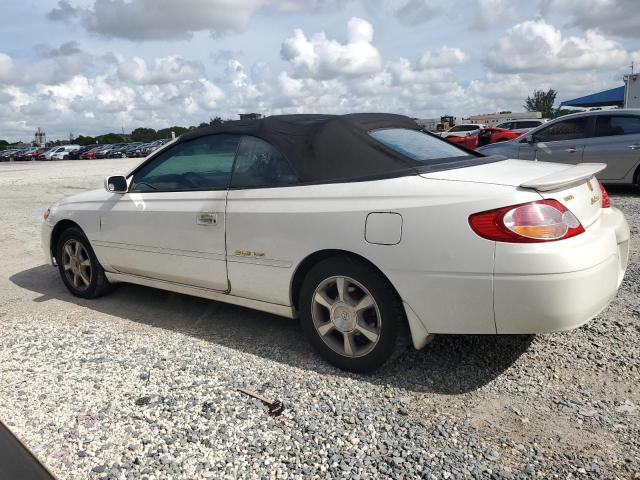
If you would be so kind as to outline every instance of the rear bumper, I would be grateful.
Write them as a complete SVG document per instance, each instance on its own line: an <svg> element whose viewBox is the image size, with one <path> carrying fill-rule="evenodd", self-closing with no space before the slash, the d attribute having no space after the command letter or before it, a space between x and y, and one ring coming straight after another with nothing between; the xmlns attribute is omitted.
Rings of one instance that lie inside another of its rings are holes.
<svg viewBox="0 0 640 480"><path fill-rule="evenodd" d="M601 218L582 235L553 245L537 244L522 254L517 267L507 262L514 257L514 245L498 244L496 250L496 272L494 276L494 309L497 334L529 334L555 332L575 328L587 322L604 309L615 296L624 276L628 261L629 241L629 227L621 212L614 208L603 211ZM567 270L560 273L550 271L551 265L564 266Z"/></svg>

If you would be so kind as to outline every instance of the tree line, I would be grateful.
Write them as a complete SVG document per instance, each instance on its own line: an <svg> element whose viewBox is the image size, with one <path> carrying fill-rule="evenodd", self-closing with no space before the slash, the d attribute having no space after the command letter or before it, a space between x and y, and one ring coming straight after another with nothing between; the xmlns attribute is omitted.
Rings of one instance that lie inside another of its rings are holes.
<svg viewBox="0 0 640 480"><path fill-rule="evenodd" d="M133 130L130 135L125 135L117 133L111 133L95 136L90 136L80 135L69 140L58 140L51 142L47 142L47 145L75 144L82 145L106 144L121 143L126 141L147 143L155 140L170 139L173 131L176 137L186 132L193 129L224 124L231 120L225 120L217 115L208 122L201 122L199 125L186 127L182 126L173 126L157 130L145 127L140 127ZM10 142L0 139L0 150L13 145L18 145L23 142Z"/></svg>
<svg viewBox="0 0 640 480"><path fill-rule="evenodd" d="M196 126L182 127L184 126L173 126L157 130L145 127L140 127L133 130L130 135L125 136L129 139L127 141L148 143L157 140L171 138L172 132L177 137L186 132L193 129L224 124L224 123L230 120L224 120L217 115L208 122L203 122ZM104 144L118 143L126 141L122 134L112 133L93 137L80 135L72 140L72 143L81 145Z"/></svg>

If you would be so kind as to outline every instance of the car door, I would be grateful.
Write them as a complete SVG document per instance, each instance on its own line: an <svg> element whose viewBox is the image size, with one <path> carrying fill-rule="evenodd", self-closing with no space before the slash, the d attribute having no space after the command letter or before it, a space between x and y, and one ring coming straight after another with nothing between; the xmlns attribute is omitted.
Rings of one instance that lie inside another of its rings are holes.
<svg viewBox="0 0 640 480"><path fill-rule="evenodd" d="M225 227L226 196L236 149L240 139L239 135L215 134L177 143L138 168L129 179L129 192L119 196L101 212L100 238L97 244L110 267L119 272L221 291L228 291L226 260Z"/></svg>
<svg viewBox="0 0 640 480"><path fill-rule="evenodd" d="M569 118L551 124L533 132L531 137L533 142L526 142L527 136L520 142L519 159L546 161L571 164L577 164L581 162L585 141L589 133L590 120L588 116Z"/></svg>
<svg viewBox="0 0 640 480"><path fill-rule="evenodd" d="M300 190L307 187L297 186L298 180L288 160L273 146L264 140L251 136L244 136L239 146L228 196L226 222L227 230L228 272L232 295L284 305L290 305L289 290L295 253L300 250L297 240L300 236L293 233L300 227L301 205L307 204L298 200Z"/></svg>
<svg viewBox="0 0 640 480"><path fill-rule="evenodd" d="M583 157L583 162L602 162L607 163L607 168L597 176L602 180L621 180L628 176L631 183L635 171L640 162L640 116L634 115L607 114L597 116L593 136L586 141Z"/></svg>

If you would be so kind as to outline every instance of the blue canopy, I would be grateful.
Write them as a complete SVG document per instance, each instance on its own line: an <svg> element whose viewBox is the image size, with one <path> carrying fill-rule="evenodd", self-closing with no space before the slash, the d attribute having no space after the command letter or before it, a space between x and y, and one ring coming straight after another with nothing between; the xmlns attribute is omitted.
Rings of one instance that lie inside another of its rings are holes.
<svg viewBox="0 0 640 480"><path fill-rule="evenodd" d="M624 96L625 86L618 87L570 100L563 101L560 106L591 107L608 106L617 105L622 106L624 102Z"/></svg>

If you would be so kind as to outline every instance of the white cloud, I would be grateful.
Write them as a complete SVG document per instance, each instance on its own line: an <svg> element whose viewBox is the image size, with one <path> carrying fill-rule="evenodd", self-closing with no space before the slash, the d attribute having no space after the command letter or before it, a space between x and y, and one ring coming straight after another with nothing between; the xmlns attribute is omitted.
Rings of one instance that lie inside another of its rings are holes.
<svg viewBox="0 0 640 480"><path fill-rule="evenodd" d="M57 7L48 13L49 19L68 23L74 21L89 31L110 37L116 37L131 40L165 40L173 38L188 38L196 31L208 31L218 34L243 31L252 12L259 6L266 3L262 0L182 0L178 2L171 0L97 0L89 7L76 7L66 0L60 0Z"/></svg>
<svg viewBox="0 0 640 480"><path fill-rule="evenodd" d="M339 4L336 0L151 0L95 0L88 6L76 6L68 0L59 0L56 8L49 11L47 16L50 20L68 23L72 22L89 31L105 36L137 41L179 39L190 38L195 32L207 31L216 36L226 34L245 31L250 18L259 7L272 6L282 11L326 10L332 7L336 9Z"/></svg>
<svg viewBox="0 0 640 480"><path fill-rule="evenodd" d="M434 68L451 67L465 62L468 58L467 54L458 48L452 48L445 46L443 46L434 53L430 52L426 52L420 59L419 63L422 68Z"/></svg>
<svg viewBox="0 0 640 480"><path fill-rule="evenodd" d="M511 0L479 0L477 3L477 9L474 13L471 25L475 30L485 31L500 21L507 20L512 20L518 17L518 13L517 4Z"/></svg>
<svg viewBox="0 0 640 480"><path fill-rule="evenodd" d="M374 33L372 25L363 19L352 17L347 24L347 42L343 44L335 40L329 40L324 32L317 33L309 39L301 29L294 30L294 36L286 39L281 46L281 57L290 63L296 76L320 79L327 79L342 76L348 76L352 77L366 75L380 70L382 61L379 52L372 43Z"/></svg>
<svg viewBox="0 0 640 480"><path fill-rule="evenodd" d="M617 68L629 61L629 54L618 42L611 40L592 30L587 31L584 37L570 36L563 36L562 32L542 19L522 22L512 27L491 49L486 58L486 63L492 70L503 73L530 72L542 72L546 73L604 68Z"/></svg>
<svg viewBox="0 0 640 480"><path fill-rule="evenodd" d="M35 61L29 62L24 61L18 62L5 53L0 52L0 85L29 85L39 83L53 83L66 81L75 75L89 70L92 66L92 57L80 51L72 53L61 54L54 49L43 52L46 59L39 62Z"/></svg>
<svg viewBox="0 0 640 480"><path fill-rule="evenodd" d="M444 6L442 1L434 0L406 0L402 1L394 0L386 0L385 3L386 10L390 10L400 23L410 26L416 26L427 22L438 16L442 13Z"/></svg>
<svg viewBox="0 0 640 480"><path fill-rule="evenodd" d="M184 80L193 80L204 76L204 67L200 62L187 60L177 55L164 57L155 59L150 67L145 60L139 57L135 57L121 61L117 67L117 71L120 78L125 81L130 81L139 84L159 84L183 81Z"/></svg>
<svg viewBox="0 0 640 480"><path fill-rule="evenodd" d="M637 0L591 0L587 2L583 0L541 0L541 12L546 15L554 13L568 15L570 19L570 24L585 29L598 29L604 32L624 37L640 38L640 6Z"/></svg>

